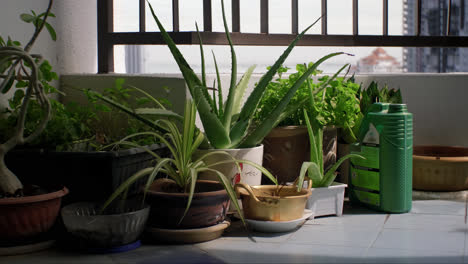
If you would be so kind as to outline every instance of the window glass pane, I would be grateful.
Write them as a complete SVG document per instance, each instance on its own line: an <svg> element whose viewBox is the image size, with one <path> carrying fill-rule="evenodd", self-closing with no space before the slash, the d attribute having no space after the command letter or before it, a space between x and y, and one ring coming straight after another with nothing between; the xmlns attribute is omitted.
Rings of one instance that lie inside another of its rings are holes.
<svg viewBox="0 0 468 264"><path fill-rule="evenodd" d="M138 1L132 0L114 0L114 32L139 32L139 8Z"/></svg>
<svg viewBox="0 0 468 264"><path fill-rule="evenodd" d="M328 0L327 10L327 14L328 20L327 18L328 32L330 34L352 34L352 0L347 1L339 0Z"/></svg>
<svg viewBox="0 0 468 264"><path fill-rule="evenodd" d="M388 2L388 34L391 35L403 35L403 1L399 1L391 0L389 1Z"/></svg>
<svg viewBox="0 0 468 264"><path fill-rule="evenodd" d="M291 1L277 0L269 0L269 33L291 33Z"/></svg>
<svg viewBox="0 0 468 264"><path fill-rule="evenodd" d="M358 33L361 35L381 35L383 26L382 20L383 18L383 5L382 1L368 0L358 0Z"/></svg>
<svg viewBox="0 0 468 264"><path fill-rule="evenodd" d="M300 32L313 23L321 16L321 0L299 0L298 3L299 8L298 12L299 20L299 32ZM318 21L312 28L308 30L307 34L321 34L321 21Z"/></svg>
<svg viewBox="0 0 468 264"><path fill-rule="evenodd" d="M169 31L173 31L172 8L172 0L149 0L156 14L166 30ZM151 13L148 3L146 3L146 8L145 12L146 16L146 31L150 32L153 31L159 32L159 29Z"/></svg>
<svg viewBox="0 0 468 264"><path fill-rule="evenodd" d="M259 33L260 31L260 1L242 0L240 0L240 17L241 15L240 22L241 32L248 33Z"/></svg>
<svg viewBox="0 0 468 264"><path fill-rule="evenodd" d="M180 21L179 23L180 27L180 31L195 31L196 29L195 23L199 24L199 29L202 30L203 28L203 0L179 0L179 17Z"/></svg>
<svg viewBox="0 0 468 264"><path fill-rule="evenodd" d="M214 32L224 32L221 1L217 0L212 0L212 27ZM231 0L226 0L228 1L224 1L224 5L225 9L226 19L229 30L232 31L232 4Z"/></svg>

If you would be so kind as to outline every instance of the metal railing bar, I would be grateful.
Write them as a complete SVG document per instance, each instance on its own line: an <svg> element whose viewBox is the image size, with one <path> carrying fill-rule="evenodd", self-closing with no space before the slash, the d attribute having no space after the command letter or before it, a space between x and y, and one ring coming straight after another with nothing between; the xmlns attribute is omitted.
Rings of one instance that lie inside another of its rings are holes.
<svg viewBox="0 0 468 264"><path fill-rule="evenodd" d="M100 12L98 12L98 47L97 51L98 59L98 73L106 73L114 71L114 59L113 42L106 36L113 34L113 0L97 0L97 10L103 10Z"/></svg>
<svg viewBox="0 0 468 264"><path fill-rule="evenodd" d="M292 12L291 17L291 33L293 34L297 34L299 33L298 20L298 0L291 0L291 8Z"/></svg>
<svg viewBox="0 0 468 264"><path fill-rule="evenodd" d="M140 0L139 3L139 31L141 32L145 32L146 30L146 5L145 7L146 1L144 0Z"/></svg>
<svg viewBox="0 0 468 264"><path fill-rule="evenodd" d="M212 4L211 0L203 0L203 31L210 32L212 31Z"/></svg>
<svg viewBox="0 0 468 264"><path fill-rule="evenodd" d="M387 46L388 47L456 47L468 47L468 37L454 36L400 36L356 35L305 35L297 44L299 46L348 46L371 47ZM244 33L235 32L230 34L234 45L282 46L286 46L298 35L292 34L280 34ZM143 45L149 44L160 45L166 45L160 32L151 32L139 33L123 32L107 34L106 40L116 45L126 44L129 45L134 45L138 44ZM188 32L169 32L169 34L174 40L175 44L188 45L199 44L197 33L193 31ZM223 32L200 32L204 44L209 45L229 45Z"/></svg>
<svg viewBox="0 0 468 264"><path fill-rule="evenodd" d="M448 3L447 9L447 13L446 30L446 36L449 36L450 35L451 25L450 26L451 18L451 14L452 0L449 0Z"/></svg>
<svg viewBox="0 0 468 264"><path fill-rule="evenodd" d="M238 0L232 0L232 32L240 32L240 1Z"/></svg>
<svg viewBox="0 0 468 264"><path fill-rule="evenodd" d="M353 14L352 13L353 25L353 35L357 35L359 34L358 25L358 0L353 0L352 6L352 10Z"/></svg>
<svg viewBox="0 0 468 264"><path fill-rule="evenodd" d="M382 35L387 36L388 34L388 0L383 0L383 22L382 20L383 26Z"/></svg>
<svg viewBox="0 0 468 264"><path fill-rule="evenodd" d="M416 36L420 36L421 34L421 24L422 0L417 0L416 5L416 20L417 18L416 25Z"/></svg>
<svg viewBox="0 0 468 264"><path fill-rule="evenodd" d="M321 16L322 14L321 23L321 34L323 35L327 35L327 2L329 1L325 0L322 0L321 3Z"/></svg>
<svg viewBox="0 0 468 264"><path fill-rule="evenodd" d="M173 27L173 31L176 32L180 31L179 22L179 0L172 0L172 9Z"/></svg>
<svg viewBox="0 0 468 264"><path fill-rule="evenodd" d="M269 7L268 0L261 0L260 5L260 32L268 34L269 32L269 23L268 19L269 15Z"/></svg>

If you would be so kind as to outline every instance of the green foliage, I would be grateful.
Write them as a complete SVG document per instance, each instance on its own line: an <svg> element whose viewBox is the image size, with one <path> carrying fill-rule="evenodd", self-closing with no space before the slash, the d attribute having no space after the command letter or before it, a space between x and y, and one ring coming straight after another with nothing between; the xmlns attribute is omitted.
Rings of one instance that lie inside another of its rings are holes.
<svg viewBox="0 0 468 264"><path fill-rule="evenodd" d="M48 99L51 103L51 117L44 131L34 140L26 145L26 147L39 148L61 151L80 150L101 150L106 146L119 140L127 135L148 130L148 126L127 116L122 112L103 103L96 97L85 91L88 101L88 105L81 105L75 102L64 104L54 99ZM16 85L16 90L13 97L8 100L9 108L3 110L5 117L0 119L0 142L6 141L12 134L17 121L20 109L25 93L25 81L19 81ZM148 100L140 98L132 98L131 93L135 90L130 87L124 87L124 79L116 79L115 86L105 89L103 94L117 102L128 107L132 105L140 107L150 104ZM44 110L34 98L30 102L26 116L25 135L31 134L45 115ZM142 145L154 144L157 140L151 136L137 138L135 143ZM44 87L48 94L57 96L59 91L52 86L48 85ZM56 75L49 66L45 67L47 78L56 78ZM84 143L80 148L78 143Z"/></svg>
<svg viewBox="0 0 468 264"><path fill-rule="evenodd" d="M153 16L163 37L180 69L195 102L207 137L212 147L217 149L245 147L252 147L258 145L269 132L283 117L283 113L295 92L315 69L308 70L293 83L279 103L275 106L264 121L257 126L251 126L254 114L267 86L286 59L296 44L302 37L315 23L308 27L296 37L255 87L243 106L240 105L249 79L253 71L252 67L245 73L241 80L237 83L237 60L235 51L231 40L224 10L224 1L221 1L222 12L225 32L229 44L231 55L231 77L227 100L222 103L221 88L218 77L218 104L216 94L210 95L207 85L204 67L205 63L202 40L200 40L202 75L201 81L185 59L155 14L153 7L149 4ZM318 61L310 68L315 68L325 60L344 53L331 53ZM219 77L219 72L215 61L216 71Z"/></svg>
<svg viewBox="0 0 468 264"><path fill-rule="evenodd" d="M323 126L333 126L342 127L353 126L359 112L359 102L355 95L359 89L359 85L355 83L352 78L336 77L326 75L318 79L318 82L314 83L311 76L306 83L303 83L289 103L288 108L293 107L297 107L294 111L282 121L278 124L279 126L298 125L305 125L305 119L302 111L302 107L306 108L310 116L314 117ZM296 72L291 74L287 77L283 77L288 70L286 67L281 67L278 77L275 81L270 82L263 97L260 102L259 109L255 114L255 118L256 122L260 122L266 118L273 107L278 103L280 99L286 92L290 85L296 81L313 63L307 65L303 64L296 65ZM308 104L304 104L309 96L308 84L310 84L315 92L314 98L315 104L313 107ZM316 75L322 72L317 70L312 75ZM324 89L320 91L316 91L320 89L325 85Z"/></svg>

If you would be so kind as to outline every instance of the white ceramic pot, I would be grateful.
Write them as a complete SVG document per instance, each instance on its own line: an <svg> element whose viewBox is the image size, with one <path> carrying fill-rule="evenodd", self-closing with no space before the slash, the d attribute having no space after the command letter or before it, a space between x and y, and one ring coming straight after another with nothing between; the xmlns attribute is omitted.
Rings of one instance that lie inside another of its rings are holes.
<svg viewBox="0 0 468 264"><path fill-rule="evenodd" d="M214 166L213 168L223 173L233 184L240 182L250 185L260 185L262 176L261 171L247 164L241 164L241 173L239 174L235 163L227 163ZM262 166L263 154L263 145L251 148L233 149L220 149L198 150L194 153L194 160L209 152L216 151L224 151L230 154L237 159L248 160ZM230 159L227 155L219 154L215 154L205 159L206 164L210 164L224 160ZM214 180L219 181L219 179L215 173L209 172L204 172L199 175L199 179Z"/></svg>
<svg viewBox="0 0 468 264"><path fill-rule="evenodd" d="M312 216L308 219L314 219L314 217L329 215L341 216L343 211L344 195L347 184L337 182L333 182L330 186L326 187L314 188L311 189L312 193L309 197L306 204L306 209L312 210Z"/></svg>

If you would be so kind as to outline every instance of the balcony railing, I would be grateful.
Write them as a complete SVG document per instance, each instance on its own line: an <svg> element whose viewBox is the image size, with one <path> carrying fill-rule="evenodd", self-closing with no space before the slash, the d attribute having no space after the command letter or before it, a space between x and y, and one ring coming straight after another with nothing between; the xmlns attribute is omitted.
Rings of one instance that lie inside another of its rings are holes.
<svg viewBox="0 0 468 264"><path fill-rule="evenodd" d="M468 36L450 36L451 11L452 1L448 0L447 19L447 28L444 36L421 36L421 14L422 0L416 0L415 35L388 35L388 0L383 0L382 18L382 35L360 35L358 20L359 16L358 7L358 0L352 0L352 20L353 30L352 35L332 35L327 33L327 0L321 0L322 25L321 34L313 35L306 35L298 42L297 46L340 46L373 47L377 46L400 47L468 47ZM114 58L113 45L161 45L165 44L159 32L146 32L146 0L139 0L139 32L113 32L113 0L98 0L98 73L114 72ZM240 33L240 0L232 0L232 32L231 37L234 45L271 46L286 46L295 38L299 31L298 20L298 0L291 0L292 13L291 18L291 34L270 34L268 21L269 11L269 0L260 0L260 33ZM223 32L212 32L212 0L203 0L203 26L204 30L200 32L204 44L211 45L228 45L227 41ZM199 44L197 32L193 31L181 32L179 25L179 0L172 0L172 9L173 31L169 33L176 44ZM462 8L462 17L464 17L464 8ZM465 0L460 0L463 7Z"/></svg>

